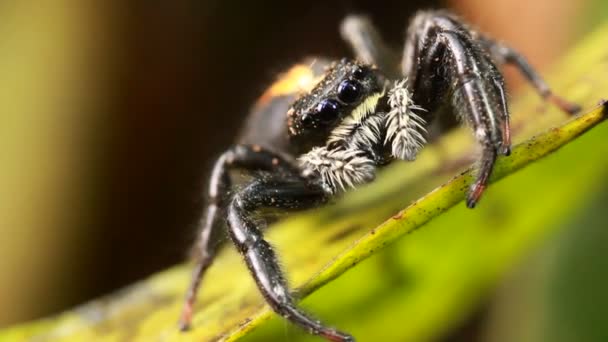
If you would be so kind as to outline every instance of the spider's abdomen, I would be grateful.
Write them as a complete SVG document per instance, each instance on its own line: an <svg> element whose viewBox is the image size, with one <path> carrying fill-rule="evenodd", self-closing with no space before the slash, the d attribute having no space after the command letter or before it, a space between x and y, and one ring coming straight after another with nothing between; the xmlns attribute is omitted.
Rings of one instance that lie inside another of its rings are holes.
<svg viewBox="0 0 608 342"><path fill-rule="evenodd" d="M269 86L253 105L236 141L241 144L264 146L274 151L289 153L289 142L287 130L287 112L293 102L303 93L310 91L318 82L323 75L329 62L324 59L309 59L301 63L293 65L290 69L280 75L274 83Z"/></svg>

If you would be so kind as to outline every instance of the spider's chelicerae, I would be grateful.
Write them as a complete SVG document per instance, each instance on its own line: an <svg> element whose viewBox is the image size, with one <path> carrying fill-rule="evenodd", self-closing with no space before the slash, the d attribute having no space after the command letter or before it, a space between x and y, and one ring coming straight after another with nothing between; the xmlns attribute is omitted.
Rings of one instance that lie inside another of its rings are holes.
<svg viewBox="0 0 608 342"><path fill-rule="evenodd" d="M198 259L180 323L183 330L190 326L194 301L203 275L213 261L226 219L229 236L243 257L260 291L272 309L285 318L311 332L332 341L353 341L352 336L326 326L297 307L291 295L273 249L264 238L256 214L262 209L271 207L287 210L304 209L319 206L348 189L373 180L377 168L395 159L413 160L428 138L427 128L435 117L452 114L472 128L475 137L482 150L477 177L467 195L467 206L473 208L479 200L486 187L498 154L508 155L510 150L509 114L503 77L495 65L508 63L517 67L542 96L572 115L579 107L555 95L521 55L510 48L470 29L453 15L443 11L426 11L416 14L408 28L403 55L400 63L367 19L355 16L347 17L341 25L341 34L354 50L356 60L343 59L330 64L318 59L316 63L295 67L260 99L246 124L238 144L224 152L216 162L212 172L209 187L209 200L196 247ZM229 196L232 185L230 170L245 170L251 172L251 180ZM307 89L306 93L297 95L295 89Z"/></svg>

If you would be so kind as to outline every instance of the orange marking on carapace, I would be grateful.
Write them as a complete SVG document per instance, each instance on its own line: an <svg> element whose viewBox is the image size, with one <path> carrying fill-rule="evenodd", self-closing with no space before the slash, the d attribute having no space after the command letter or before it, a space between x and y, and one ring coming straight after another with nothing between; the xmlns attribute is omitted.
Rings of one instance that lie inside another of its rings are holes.
<svg viewBox="0 0 608 342"><path fill-rule="evenodd" d="M316 84L320 80L319 76L315 77L314 71L309 66L301 64L296 64L286 72L279 76L276 82L270 86L257 101L257 105L263 105L273 98L279 96L290 95L310 91Z"/></svg>

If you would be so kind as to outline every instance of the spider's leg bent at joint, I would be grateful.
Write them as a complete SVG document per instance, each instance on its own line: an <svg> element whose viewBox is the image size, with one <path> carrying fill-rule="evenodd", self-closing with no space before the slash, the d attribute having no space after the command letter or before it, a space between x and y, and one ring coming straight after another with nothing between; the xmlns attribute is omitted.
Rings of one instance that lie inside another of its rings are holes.
<svg viewBox="0 0 608 342"><path fill-rule="evenodd" d="M408 29L402 64L402 73L408 77L413 94L414 103L429 111L431 115L437 112L445 112L446 107L472 128L477 142L483 148L477 177L467 196L467 206L473 208L480 198L486 187L498 153L509 154L510 148L509 115L505 94L503 77L487 54L482 49L466 27L452 16L444 12L422 12L415 16Z"/></svg>
<svg viewBox="0 0 608 342"><path fill-rule="evenodd" d="M350 335L325 326L298 308L291 296L276 256L271 246L264 238L261 231L256 225L253 216L257 210L267 207L286 209L305 209L318 206L326 202L328 196L321 186L304 179L298 175L289 179L269 176L269 178L255 180L235 195L228 207L228 219L229 235L244 259L261 293L275 312L297 325L314 334L319 335L329 340L343 342L354 340Z"/></svg>
<svg viewBox="0 0 608 342"><path fill-rule="evenodd" d="M275 254L270 245L264 239L261 231L256 225L253 216L260 208L270 207L288 209L306 209L326 203L327 194L321 187L300 176L300 171L292 161L259 146L237 145L222 154L216 162L212 172L209 188L209 202L196 249L199 256L186 297L180 324L182 330L187 330L191 323L193 306L203 275L212 262L217 251L220 226L219 218L226 210L228 220L229 236L242 255L260 290L266 300L277 313L309 331L333 341L352 341L352 336L324 326L318 321L311 318L297 307L291 297ZM249 171L272 171L273 173L257 179L236 194L228 201L227 194L231 187L230 170L238 168Z"/></svg>
<svg viewBox="0 0 608 342"><path fill-rule="evenodd" d="M200 223L199 237L195 246L196 262L191 281L186 297L180 320L180 330L188 330L191 323L193 306L204 274L213 261L222 239L221 222L224 215L228 194L232 185L230 177L230 169L241 169L249 171L274 171L292 173L297 170L292 161L288 160L281 156L258 146L242 145L237 145L230 148L221 155L215 163L211 174L208 191L207 207Z"/></svg>

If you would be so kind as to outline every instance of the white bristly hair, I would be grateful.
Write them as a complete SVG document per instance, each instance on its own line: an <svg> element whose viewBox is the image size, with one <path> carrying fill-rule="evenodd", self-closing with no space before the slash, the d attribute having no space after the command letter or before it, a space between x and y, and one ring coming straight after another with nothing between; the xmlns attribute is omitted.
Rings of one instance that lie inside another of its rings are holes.
<svg viewBox="0 0 608 342"><path fill-rule="evenodd" d="M362 103L353 110L348 117L344 118L340 124L332 131L328 139L327 144L331 144L336 142L345 140L352 135L354 130L371 114L374 113L379 100L384 94L383 92L374 94L365 99Z"/></svg>
<svg viewBox="0 0 608 342"><path fill-rule="evenodd" d="M426 123L424 119L415 113L416 110L425 110L414 104L407 86L407 80L403 80L396 83L389 91L388 96L389 96L388 103L391 108L387 116L386 125L387 132L385 140L385 143L391 143L391 149L393 157L404 160L414 160L418 152L426 142L423 134L427 132L424 126Z"/></svg>
<svg viewBox="0 0 608 342"><path fill-rule="evenodd" d="M367 117L358 127L351 132L350 139L347 140L350 148L359 149L373 146L382 143L382 138L385 127L385 123L386 117L385 113L377 113L372 116Z"/></svg>
<svg viewBox="0 0 608 342"><path fill-rule="evenodd" d="M362 154L362 151L351 149L337 149L329 150L325 147L315 147L309 152L299 157L298 161L305 177L317 173L320 177L326 192L333 194L339 191L344 191L348 188L353 188L360 184L367 183L373 180L375 175L375 166L372 160Z"/></svg>

